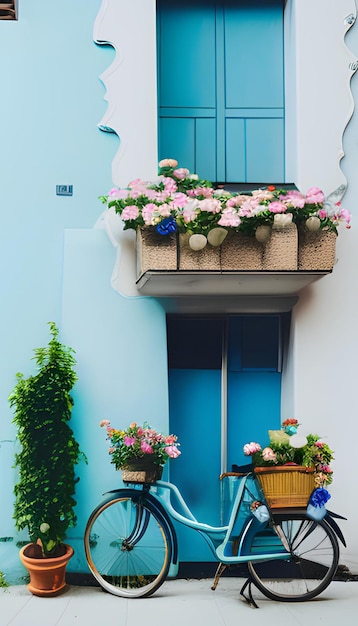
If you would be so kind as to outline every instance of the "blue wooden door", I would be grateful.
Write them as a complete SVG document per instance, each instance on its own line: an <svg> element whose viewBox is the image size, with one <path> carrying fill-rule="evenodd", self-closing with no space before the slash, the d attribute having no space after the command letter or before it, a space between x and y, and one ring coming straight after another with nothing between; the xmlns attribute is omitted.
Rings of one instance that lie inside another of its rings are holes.
<svg viewBox="0 0 358 626"><path fill-rule="evenodd" d="M284 94L283 51L283 0L158 0L158 26L159 158L176 157L180 164L203 177L216 182L284 182Z"/></svg>
<svg viewBox="0 0 358 626"><path fill-rule="evenodd" d="M243 444L253 440L265 442L268 428L280 428L281 369L280 364L281 316L232 316L228 318L188 318L178 317L168 318L169 407L170 415L170 430L178 435L181 446L181 456L170 464L170 480L178 485L197 519L215 525L220 525L220 473L231 469L232 464L242 464L248 461L243 452ZM204 540L192 531L179 526L180 560L186 562L211 561L213 557Z"/></svg>

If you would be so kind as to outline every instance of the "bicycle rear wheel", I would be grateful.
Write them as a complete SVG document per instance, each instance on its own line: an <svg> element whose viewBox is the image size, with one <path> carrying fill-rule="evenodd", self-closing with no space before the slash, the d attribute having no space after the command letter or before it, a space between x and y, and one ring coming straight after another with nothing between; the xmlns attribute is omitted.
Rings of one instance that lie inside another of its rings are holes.
<svg viewBox="0 0 358 626"><path fill-rule="evenodd" d="M122 494L118 493L111 499L99 505L90 516L86 527L84 540L86 557L90 569L97 580L105 590L115 595L130 598L137 598L151 595L159 588L166 578L170 566L172 550L171 538L165 518L145 498L138 490L133 496L124 490Z"/></svg>
<svg viewBox="0 0 358 626"><path fill-rule="evenodd" d="M320 594L331 582L335 574L339 560L339 548L337 539L333 531L324 520L318 522L308 519L304 512L293 512L279 513L272 512L278 534L285 548L289 553L287 560L281 560L265 562L248 562L249 571L255 584L264 595L273 600L288 602L296 602L309 600ZM260 542L260 535L257 535L256 541Z"/></svg>

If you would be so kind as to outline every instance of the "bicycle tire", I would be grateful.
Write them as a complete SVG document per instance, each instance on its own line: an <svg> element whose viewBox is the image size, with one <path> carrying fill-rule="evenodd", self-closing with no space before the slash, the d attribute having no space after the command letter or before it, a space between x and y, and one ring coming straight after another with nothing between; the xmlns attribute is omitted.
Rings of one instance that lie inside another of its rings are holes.
<svg viewBox="0 0 358 626"><path fill-rule="evenodd" d="M273 519L284 536L283 544L290 553L289 559L261 562L248 562L248 568L253 581L257 588L269 599L284 602L301 602L309 600L315 597L325 590L334 577L339 561L339 545L335 534L325 520L317 521L310 520L303 512L284 512L278 513L273 512ZM255 540L260 542L260 533Z"/></svg>
<svg viewBox="0 0 358 626"><path fill-rule="evenodd" d="M165 517L153 507L143 493L137 490L124 490L113 495L96 507L90 516L85 529L84 542L87 563L92 573L103 589L114 595L129 598L147 597L153 594L165 581L171 563L172 545L169 527Z"/></svg>

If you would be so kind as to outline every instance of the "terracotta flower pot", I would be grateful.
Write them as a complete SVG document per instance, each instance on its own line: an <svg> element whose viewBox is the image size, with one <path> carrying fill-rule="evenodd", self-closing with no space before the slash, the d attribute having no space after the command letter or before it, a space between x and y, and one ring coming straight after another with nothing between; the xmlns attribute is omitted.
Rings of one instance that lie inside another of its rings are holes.
<svg viewBox="0 0 358 626"><path fill-rule="evenodd" d="M33 544L26 544L20 551L19 555L22 563L28 571L30 575L30 583L26 586L32 594L41 597L48 597L55 596L62 592L66 585L65 576L66 568L67 564L75 552L72 547L66 544L66 551L63 556L48 558L34 558L27 556L28 548Z"/></svg>

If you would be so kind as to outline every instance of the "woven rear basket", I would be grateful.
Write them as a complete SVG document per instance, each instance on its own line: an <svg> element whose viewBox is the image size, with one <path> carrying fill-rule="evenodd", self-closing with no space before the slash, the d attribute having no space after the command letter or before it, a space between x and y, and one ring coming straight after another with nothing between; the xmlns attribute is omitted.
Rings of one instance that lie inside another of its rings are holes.
<svg viewBox="0 0 358 626"><path fill-rule="evenodd" d="M310 496L316 486L315 481L315 469L301 466L274 466L272 467L255 467L254 471L261 485L268 504L271 508L302 507L306 507Z"/></svg>
<svg viewBox="0 0 358 626"><path fill-rule="evenodd" d="M177 270L177 237L175 233L164 236L161 235L154 230L140 227L137 231L136 245L137 251L137 277L139 277L148 270Z"/></svg>
<svg viewBox="0 0 358 626"><path fill-rule="evenodd" d="M277 227L273 225L271 236L269 240L264 246L263 263L263 270L269 271L274 270L297 271L298 263L298 237L296 225L292 223L283 227Z"/></svg>
<svg viewBox="0 0 358 626"><path fill-rule="evenodd" d="M257 241L255 237L241 233L233 233L232 235L228 235L221 247L221 270L245 270L258 271L263 269L263 264L262 260L263 254L263 244Z"/></svg>
<svg viewBox="0 0 358 626"><path fill-rule="evenodd" d="M305 230L300 230L299 235L299 243L298 266L298 270L326 270L331 271L336 261L336 243L337 235L332 231L323 231L313 232Z"/></svg>
<svg viewBox="0 0 358 626"><path fill-rule="evenodd" d="M188 243L189 239L188 234L184 233L179 235L179 270L220 270L220 246L214 247L209 244L207 244L203 250L192 250Z"/></svg>

